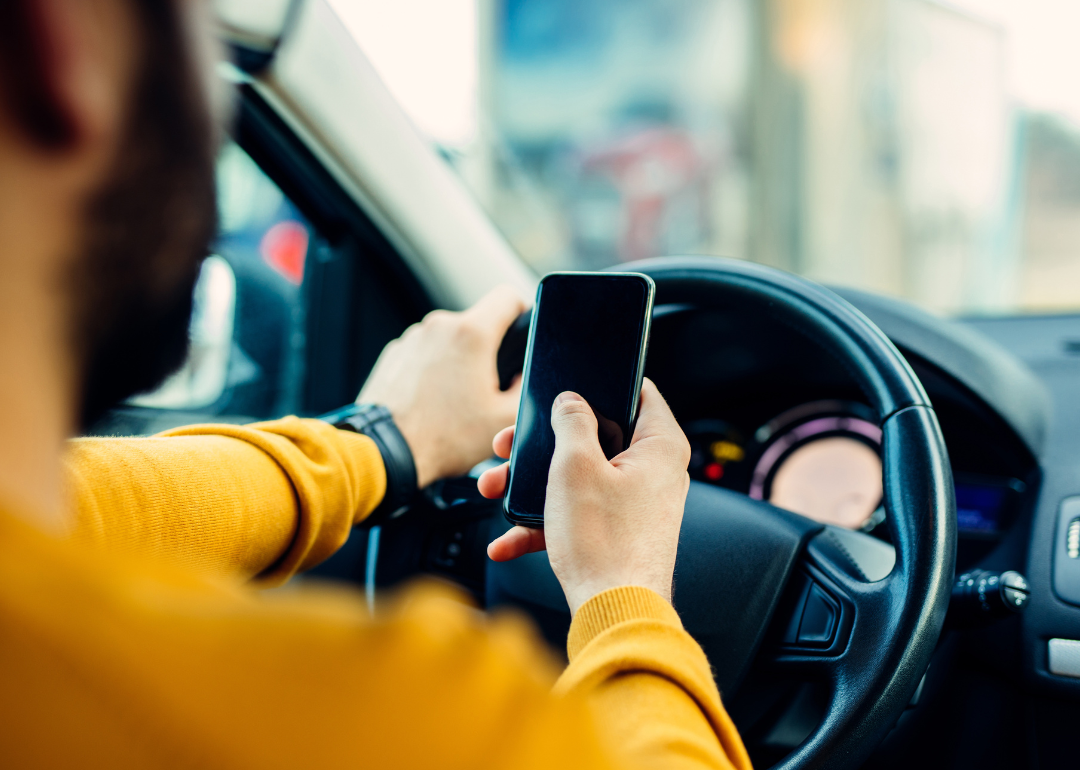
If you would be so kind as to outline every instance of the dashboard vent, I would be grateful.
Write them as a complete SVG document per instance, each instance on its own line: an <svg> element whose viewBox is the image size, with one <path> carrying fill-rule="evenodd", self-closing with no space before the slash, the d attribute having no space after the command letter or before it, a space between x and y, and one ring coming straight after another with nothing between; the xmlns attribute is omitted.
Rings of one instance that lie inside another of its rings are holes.
<svg viewBox="0 0 1080 770"><path fill-rule="evenodd" d="M1066 542L1067 551L1069 558L1074 559L1080 558L1080 517L1076 517L1070 523L1067 529Z"/></svg>

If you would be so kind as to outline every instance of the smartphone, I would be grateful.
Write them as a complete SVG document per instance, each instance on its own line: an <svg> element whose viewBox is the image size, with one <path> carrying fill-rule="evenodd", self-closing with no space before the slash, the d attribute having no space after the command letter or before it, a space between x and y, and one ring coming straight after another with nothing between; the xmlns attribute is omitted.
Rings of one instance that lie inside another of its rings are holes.
<svg viewBox="0 0 1080 770"><path fill-rule="evenodd" d="M529 329L521 398L504 499L504 514L514 524L542 528L548 475L556 441L551 425L551 411L555 398L564 391L575 391L591 405L597 417L600 444L609 460L630 445L637 416L650 330L655 285L649 276L635 273L560 272L547 275L540 282Z"/></svg>

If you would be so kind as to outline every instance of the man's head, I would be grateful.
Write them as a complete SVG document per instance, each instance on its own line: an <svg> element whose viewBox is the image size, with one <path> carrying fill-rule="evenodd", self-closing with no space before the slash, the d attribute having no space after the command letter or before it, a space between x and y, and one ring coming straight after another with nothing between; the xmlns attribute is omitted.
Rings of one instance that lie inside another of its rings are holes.
<svg viewBox="0 0 1080 770"><path fill-rule="evenodd" d="M151 389L181 364L185 356L193 286L215 228L213 160L215 142L201 51L206 25L196 23L204 0L5 0L0 5L0 145L0 159L35 182L52 183L73 230L64 254L52 255L53 281L65 314L66 342L79 398L74 417L85 427L111 406L134 393ZM52 211L41 223L64 224ZM0 258L17 261L19 255L3 254Z"/></svg>

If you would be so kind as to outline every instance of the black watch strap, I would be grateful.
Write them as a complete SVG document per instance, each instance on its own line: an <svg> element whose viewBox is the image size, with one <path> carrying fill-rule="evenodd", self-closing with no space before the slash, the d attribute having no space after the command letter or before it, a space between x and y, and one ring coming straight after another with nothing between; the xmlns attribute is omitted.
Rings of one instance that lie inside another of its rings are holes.
<svg viewBox="0 0 1080 770"><path fill-rule="evenodd" d="M417 491L417 475L411 450L386 407L372 404L354 404L324 415L320 418L340 429L353 431L368 436L376 443L384 462L387 484L383 500L364 522L364 526L376 526L401 513L411 502Z"/></svg>

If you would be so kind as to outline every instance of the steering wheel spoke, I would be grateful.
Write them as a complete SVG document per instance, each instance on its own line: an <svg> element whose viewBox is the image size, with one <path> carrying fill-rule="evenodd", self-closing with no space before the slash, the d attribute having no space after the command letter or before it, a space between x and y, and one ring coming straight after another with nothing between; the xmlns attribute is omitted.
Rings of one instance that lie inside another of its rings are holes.
<svg viewBox="0 0 1080 770"><path fill-rule="evenodd" d="M713 665L718 685L723 693L734 693L766 637L771 619L784 594L784 590L809 539L822 530L821 524L738 493L699 482L691 482L685 508L676 567L673 601L689 633L703 646Z"/></svg>
<svg viewBox="0 0 1080 770"><path fill-rule="evenodd" d="M843 669L864 650L875 648L882 627L876 622L896 599L889 577L895 562L895 551L891 546L866 534L827 526L810 540L791 578L771 624L769 637L762 654L773 668L803 679L834 679L843 675Z"/></svg>

